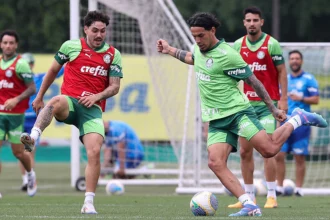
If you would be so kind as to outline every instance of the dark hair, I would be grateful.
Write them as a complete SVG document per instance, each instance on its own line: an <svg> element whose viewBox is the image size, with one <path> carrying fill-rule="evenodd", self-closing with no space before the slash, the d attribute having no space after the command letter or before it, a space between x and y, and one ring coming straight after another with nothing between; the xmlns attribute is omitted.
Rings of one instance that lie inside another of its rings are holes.
<svg viewBox="0 0 330 220"><path fill-rule="evenodd" d="M250 13L254 14L258 14L261 19L262 17L262 11L260 10L261 9L255 6L250 6L252 7L248 7L244 9L243 14L245 18L246 13L247 14Z"/></svg>
<svg viewBox="0 0 330 220"><path fill-rule="evenodd" d="M99 21L105 23L107 27L110 19L109 16L99 11L89 11L85 17L84 18L84 26L90 27L94 22Z"/></svg>
<svg viewBox="0 0 330 220"><path fill-rule="evenodd" d="M211 30L213 26L214 27L217 28L219 27L221 23L220 22L213 14L202 12L195 14L187 20L188 25L191 27L202 27L206 30Z"/></svg>
<svg viewBox="0 0 330 220"><path fill-rule="evenodd" d="M303 60L303 56L301 52L298 50L293 50L289 52L289 58L290 56L290 55L296 53L300 55L301 60Z"/></svg>
<svg viewBox="0 0 330 220"><path fill-rule="evenodd" d="M15 39L17 43L19 42L19 38L17 32L14 30L6 30L2 32L0 36L0 42L2 42L4 36L7 35L14 37L15 37Z"/></svg>

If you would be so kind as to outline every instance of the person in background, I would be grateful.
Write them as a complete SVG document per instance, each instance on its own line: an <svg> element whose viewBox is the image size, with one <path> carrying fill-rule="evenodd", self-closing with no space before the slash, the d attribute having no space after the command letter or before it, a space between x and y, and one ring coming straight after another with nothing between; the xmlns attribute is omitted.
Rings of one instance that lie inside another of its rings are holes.
<svg viewBox="0 0 330 220"><path fill-rule="evenodd" d="M311 111L311 105L316 105L319 101L319 90L318 83L314 76L310 73L306 72L302 69L303 60L303 56L301 52L297 50L293 50L289 52L289 63L291 72L288 76L288 96L289 106L288 115L292 114L293 109L297 107L309 112ZM276 155L277 167L277 190L278 194L284 194L283 183L285 176L285 158L287 153L293 153L296 167L296 183L295 194L298 196L303 196L302 188L306 171L305 158L308 153L309 140L311 132L311 128L307 126L302 126L293 132L283 146L280 152Z"/></svg>
<svg viewBox="0 0 330 220"><path fill-rule="evenodd" d="M24 132L30 132L36 120L37 116L32 107L32 103L36 97L36 93L30 97L29 104L29 108L25 111ZM19 166L22 174L22 183L21 190L23 191L27 191L27 187L28 181L27 173L24 167L21 162L19 162ZM37 74L34 74L33 78L36 87L36 91L39 92L43 79L46 73L41 73ZM28 63L32 72L33 72L35 61L35 59L32 53L24 53L23 55L22 53L22 58L26 60ZM31 158L32 167L34 168L35 166L35 151L32 152L28 154ZM60 71L58 73L57 78L61 77L63 75L64 71L64 67L62 67ZM36 146L40 145L39 144L39 139L36 143Z"/></svg>

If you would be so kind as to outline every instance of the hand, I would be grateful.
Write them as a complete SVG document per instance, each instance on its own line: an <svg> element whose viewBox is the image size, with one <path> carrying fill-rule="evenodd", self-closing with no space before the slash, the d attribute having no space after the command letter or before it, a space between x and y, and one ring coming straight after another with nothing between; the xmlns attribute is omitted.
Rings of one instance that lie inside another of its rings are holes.
<svg viewBox="0 0 330 220"><path fill-rule="evenodd" d="M78 97L78 103L83 105L88 108L92 107L95 103L99 101L99 99L97 95L95 94L92 95L80 97Z"/></svg>
<svg viewBox="0 0 330 220"><path fill-rule="evenodd" d="M32 103L33 110L35 111L37 115L39 114L40 110L44 107L44 103L42 99L40 99L37 97Z"/></svg>
<svg viewBox="0 0 330 220"><path fill-rule="evenodd" d="M293 101L302 101L303 100L303 96L298 93L290 93L289 96Z"/></svg>
<svg viewBox="0 0 330 220"><path fill-rule="evenodd" d="M126 179L126 177L127 179L126 174L124 169L119 169L116 173L116 178L122 179Z"/></svg>
<svg viewBox="0 0 330 220"><path fill-rule="evenodd" d="M287 116L285 112L285 111L275 108L275 109L272 113L274 117L277 121L282 122L286 120Z"/></svg>
<svg viewBox="0 0 330 220"><path fill-rule="evenodd" d="M278 108L281 110L285 111L287 114L288 110L288 102L287 97L285 98L286 97L281 97L281 98L278 103Z"/></svg>
<svg viewBox="0 0 330 220"><path fill-rule="evenodd" d="M19 102L18 98L14 97L16 98L13 98L6 100L4 104L4 109L7 111L11 111L14 107L15 109L15 107Z"/></svg>
<svg viewBox="0 0 330 220"><path fill-rule="evenodd" d="M169 46L168 42L162 39L159 39L157 42L157 51L164 54L168 54L170 50L170 46Z"/></svg>

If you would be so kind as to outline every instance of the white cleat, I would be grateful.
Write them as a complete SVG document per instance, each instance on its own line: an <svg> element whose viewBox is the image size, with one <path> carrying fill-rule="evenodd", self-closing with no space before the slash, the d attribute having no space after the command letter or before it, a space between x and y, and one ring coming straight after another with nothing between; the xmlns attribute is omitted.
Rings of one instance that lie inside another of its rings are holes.
<svg viewBox="0 0 330 220"><path fill-rule="evenodd" d="M85 202L81 210L81 214L97 214L97 213L94 207L93 203L89 202Z"/></svg>
<svg viewBox="0 0 330 220"><path fill-rule="evenodd" d="M35 172L33 172L32 175L28 175L27 193L29 197L30 196L33 197L35 195L37 191L37 187L36 176Z"/></svg>
<svg viewBox="0 0 330 220"><path fill-rule="evenodd" d="M26 151L31 152L33 151L35 147L35 143L34 139L32 139L28 133L22 133L20 137L20 141L24 144L24 147Z"/></svg>

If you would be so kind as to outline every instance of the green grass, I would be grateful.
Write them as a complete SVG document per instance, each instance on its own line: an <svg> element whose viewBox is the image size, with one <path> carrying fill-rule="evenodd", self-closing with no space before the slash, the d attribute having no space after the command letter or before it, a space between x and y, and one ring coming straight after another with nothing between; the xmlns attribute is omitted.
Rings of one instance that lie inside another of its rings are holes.
<svg viewBox="0 0 330 220"><path fill-rule="evenodd" d="M215 217L194 217L189 208L189 203L192 195L174 195L174 187L142 186L125 186L125 195L119 196L107 196L103 186L99 186L96 193L95 204L97 210L100 214L92 216L81 215L80 211L85 194L76 191L69 186L69 164L37 164L36 172L37 170L39 191L35 197L31 198L19 191L21 180L17 166L12 164L3 164L3 171L0 178L0 191L4 197L0 201L0 219L85 219L85 218L98 219L160 219L158 220L173 219L183 220L188 219L234 219L226 217L235 210L226 208L228 204L236 202L236 198L223 195L217 195L219 202L219 208ZM330 213L330 201L329 197L306 196L302 198L292 197L282 197L278 199L279 204L279 208L275 209L262 209L264 216L258 219L329 219ZM265 197L258 197L257 200L262 207L265 201Z"/></svg>

